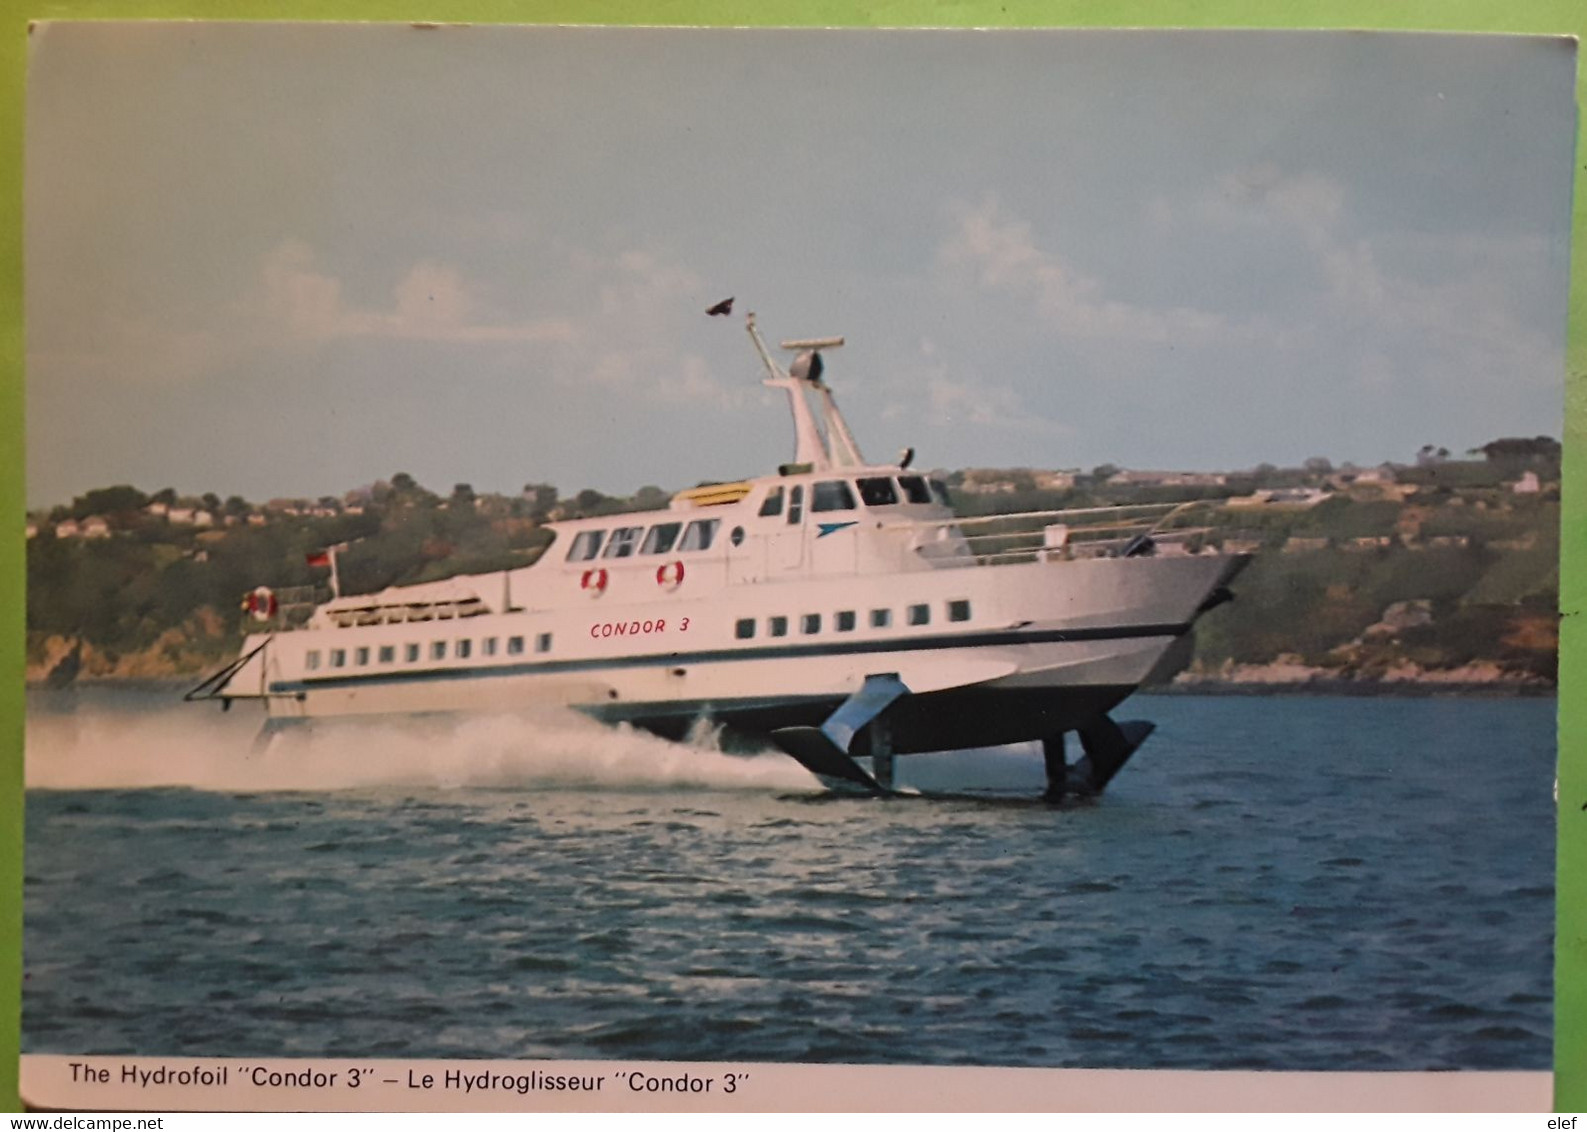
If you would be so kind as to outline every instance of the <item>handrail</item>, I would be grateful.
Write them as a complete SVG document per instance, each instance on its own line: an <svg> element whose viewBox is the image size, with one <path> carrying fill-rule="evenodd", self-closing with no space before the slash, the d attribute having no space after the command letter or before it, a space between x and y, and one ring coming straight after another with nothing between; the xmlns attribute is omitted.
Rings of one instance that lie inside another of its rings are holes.
<svg viewBox="0 0 1587 1132"><path fill-rule="evenodd" d="M978 516L914 520L885 523L882 529L905 529L951 525L962 527L1015 520L1059 519L1092 515L1165 512L1158 523L1169 521L1179 513L1200 506L1206 506L1219 501L1211 500L1193 500L1171 503L1125 504L1100 507L1002 513Z"/></svg>

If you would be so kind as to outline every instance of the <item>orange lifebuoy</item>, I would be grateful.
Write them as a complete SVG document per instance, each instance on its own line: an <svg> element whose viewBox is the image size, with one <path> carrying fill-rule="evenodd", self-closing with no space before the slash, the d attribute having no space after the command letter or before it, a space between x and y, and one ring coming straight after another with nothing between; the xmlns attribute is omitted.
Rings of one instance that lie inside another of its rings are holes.
<svg viewBox="0 0 1587 1132"><path fill-rule="evenodd" d="M581 588L593 596L597 596L605 591L609 581L608 572L603 568L594 568L584 571L581 580Z"/></svg>
<svg viewBox="0 0 1587 1132"><path fill-rule="evenodd" d="M675 561L658 567L656 573L656 583L664 588L674 589L681 585L685 575L685 568L682 562Z"/></svg>

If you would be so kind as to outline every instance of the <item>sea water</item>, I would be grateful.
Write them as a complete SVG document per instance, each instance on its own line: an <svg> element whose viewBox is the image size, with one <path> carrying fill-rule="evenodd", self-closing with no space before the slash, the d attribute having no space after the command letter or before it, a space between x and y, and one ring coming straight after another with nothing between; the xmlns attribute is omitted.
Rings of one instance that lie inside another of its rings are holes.
<svg viewBox="0 0 1587 1132"><path fill-rule="evenodd" d="M1552 699L1137 696L1117 716L1154 719L1160 727L1100 801L1052 807L1018 799L1042 787L1038 750L901 758L900 780L940 791L993 790L987 799L835 799L785 756L723 754L708 730L684 746L558 714L330 730L249 753L257 715L172 706L168 692L39 693L30 700L25 903L24 1050L83 1054L567 1058L1289 1069L1546 1069L1550 1063L1555 742Z"/></svg>

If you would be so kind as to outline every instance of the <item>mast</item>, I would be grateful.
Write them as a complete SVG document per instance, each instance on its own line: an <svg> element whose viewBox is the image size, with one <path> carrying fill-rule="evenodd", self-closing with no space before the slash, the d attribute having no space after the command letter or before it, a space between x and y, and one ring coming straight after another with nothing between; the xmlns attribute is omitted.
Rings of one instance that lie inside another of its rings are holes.
<svg viewBox="0 0 1587 1132"><path fill-rule="evenodd" d="M770 355L756 328L754 312L750 312L746 319L748 332L770 377L762 382L766 386L785 390L788 394L791 413L794 419L796 446L794 463L811 465L813 470L826 470L832 466L814 418L804 397L800 382L779 367Z"/></svg>
<svg viewBox="0 0 1587 1132"><path fill-rule="evenodd" d="M747 317L747 329L764 366L770 375L762 384L787 391L795 426L796 444L795 463L811 465L812 470L864 466L864 459L853 436L836 404L830 388L821 379L824 365L819 351L843 346L843 337L782 341L781 348L799 353L793 364L786 372L773 360L756 327L755 316L752 311ZM808 394L813 392L819 400L821 416L818 422L808 400Z"/></svg>

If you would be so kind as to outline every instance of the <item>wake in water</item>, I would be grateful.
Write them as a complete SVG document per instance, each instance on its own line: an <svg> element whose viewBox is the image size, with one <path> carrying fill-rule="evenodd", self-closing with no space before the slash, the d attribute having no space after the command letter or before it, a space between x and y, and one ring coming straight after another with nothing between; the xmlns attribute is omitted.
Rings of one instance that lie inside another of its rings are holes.
<svg viewBox="0 0 1587 1132"><path fill-rule="evenodd" d="M556 787L762 789L820 789L810 775L783 754L733 755L722 752L715 730L699 726L688 743L674 743L625 727L612 729L564 708L443 720L347 722L283 732L263 751L251 750L260 717L252 713L221 716L174 711L118 711L83 707L69 713L29 713L26 737L26 783L29 788L78 789L181 787L217 791L332 790L394 786L452 789L467 787Z"/></svg>

